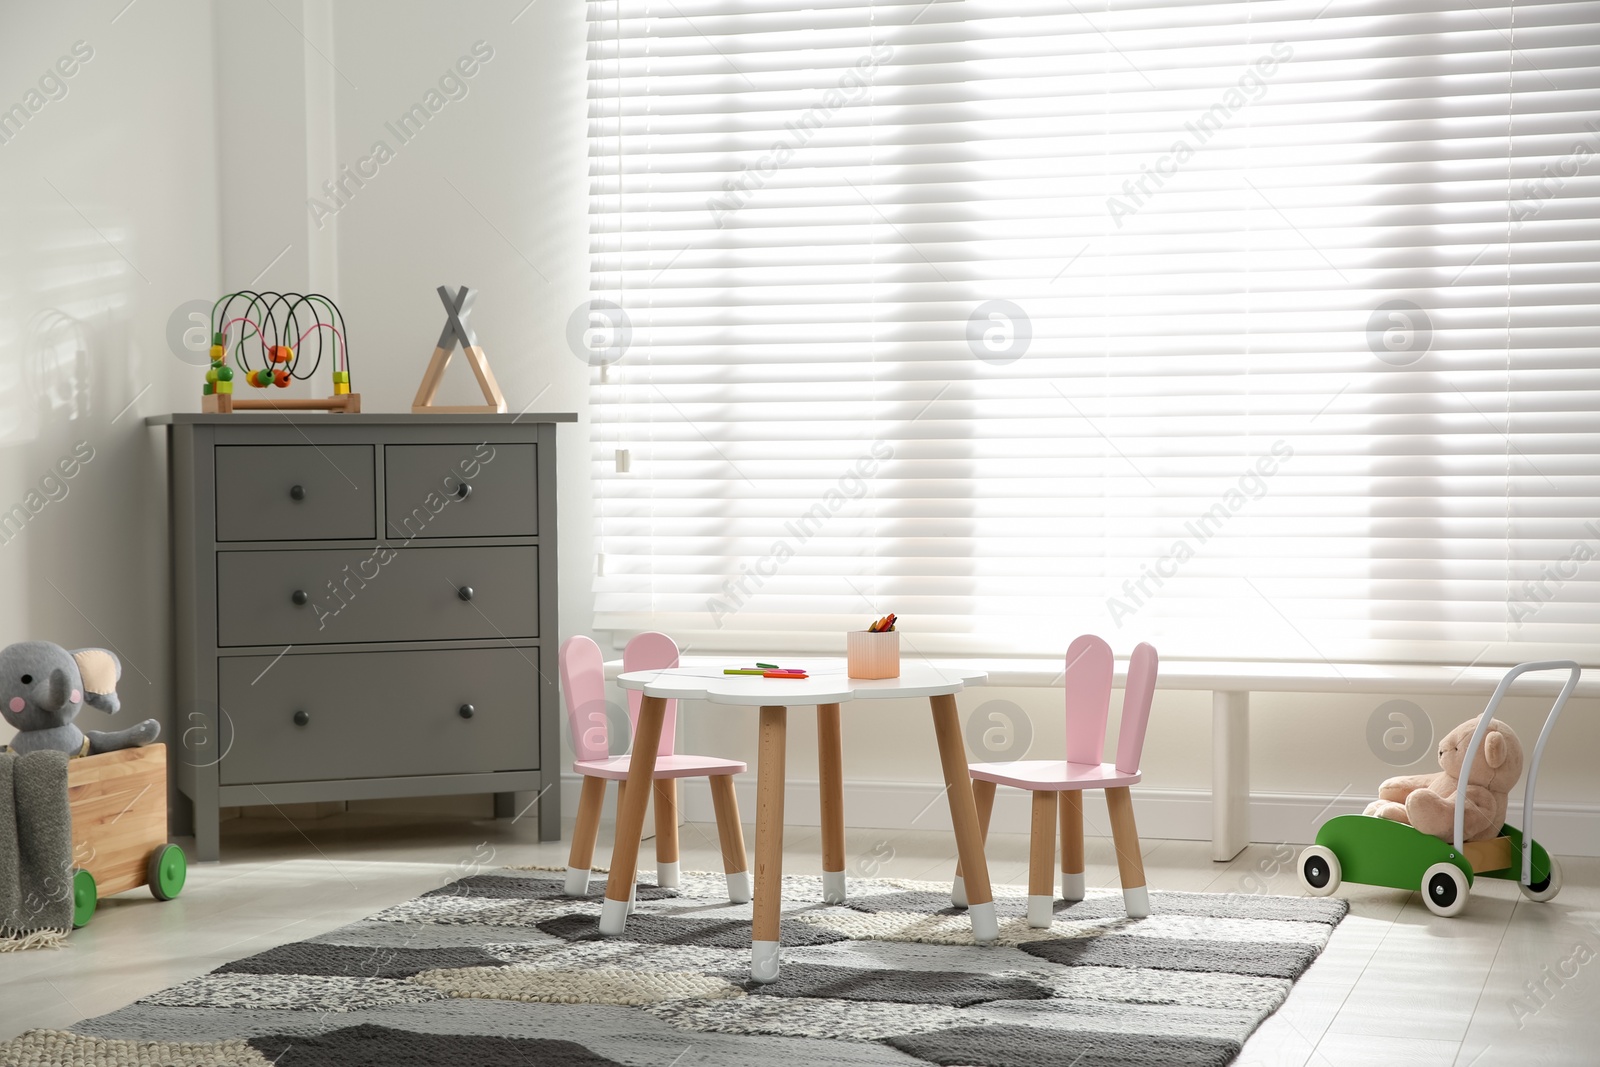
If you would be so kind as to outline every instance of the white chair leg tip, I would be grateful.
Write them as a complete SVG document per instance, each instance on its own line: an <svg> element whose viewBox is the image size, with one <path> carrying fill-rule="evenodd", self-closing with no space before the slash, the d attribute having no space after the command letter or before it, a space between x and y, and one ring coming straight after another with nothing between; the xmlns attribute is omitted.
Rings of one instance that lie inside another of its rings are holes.
<svg viewBox="0 0 1600 1067"><path fill-rule="evenodd" d="M968 905L964 877L957 875L953 881L951 897L953 907L965 909Z"/></svg>
<svg viewBox="0 0 1600 1067"><path fill-rule="evenodd" d="M751 877L748 871L730 873L726 874L729 901L734 904L744 904L750 902L752 894Z"/></svg>
<svg viewBox="0 0 1600 1067"><path fill-rule="evenodd" d="M999 936L999 927L994 903L990 901L985 903L969 905L969 914L975 941L981 944L987 944L996 941Z"/></svg>
<svg viewBox="0 0 1600 1067"><path fill-rule="evenodd" d="M661 888L676 889L680 884L680 865L678 861L667 862L658 860L656 885Z"/></svg>
<svg viewBox="0 0 1600 1067"><path fill-rule="evenodd" d="M602 935L611 936L619 935L624 932L628 910L628 901L616 901L608 897L604 900L599 925L599 931Z"/></svg>
<svg viewBox="0 0 1600 1067"><path fill-rule="evenodd" d="M1127 914L1131 918L1144 918L1149 916L1150 912L1148 889L1144 886L1129 888L1124 888L1123 892Z"/></svg>
<svg viewBox="0 0 1600 1067"><path fill-rule="evenodd" d="M1028 899L1027 920L1029 928L1040 929L1048 929L1052 925L1054 900L1048 895L1030 895Z"/></svg>
<svg viewBox="0 0 1600 1067"><path fill-rule="evenodd" d="M837 905L845 903L847 896L845 871L824 871L822 875L822 897L824 902L828 904Z"/></svg>
<svg viewBox="0 0 1600 1067"><path fill-rule="evenodd" d="M590 872L588 868L578 868L569 866L566 871L564 891L568 897L581 897L587 895L590 878Z"/></svg>
<svg viewBox="0 0 1600 1067"><path fill-rule="evenodd" d="M1070 902L1079 902L1085 898L1085 872L1069 873L1063 872L1061 876L1062 898Z"/></svg>
<svg viewBox="0 0 1600 1067"><path fill-rule="evenodd" d="M754 940L752 944L751 961L751 979L758 984L769 984L778 980L780 973L780 942Z"/></svg>

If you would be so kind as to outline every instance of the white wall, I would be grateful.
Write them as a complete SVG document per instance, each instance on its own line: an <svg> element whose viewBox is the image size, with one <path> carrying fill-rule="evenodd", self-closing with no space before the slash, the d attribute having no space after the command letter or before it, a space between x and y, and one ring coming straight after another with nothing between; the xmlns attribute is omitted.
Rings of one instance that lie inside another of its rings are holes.
<svg viewBox="0 0 1600 1067"><path fill-rule="evenodd" d="M0 389L0 508L19 501L76 441L89 441L96 459L0 553L0 643L41 636L69 644L115 644L129 661L124 718L161 713L169 703L163 453L143 414L194 408L198 374L166 350L166 319L181 303L245 285L318 288L338 298L351 325L356 382L370 410L406 410L443 322L434 287L467 284L481 291L474 322L513 409L578 411L580 424L561 428L561 636L589 630L593 565L586 367L566 346L565 322L586 296L587 186L583 4L356 0L208 4L167 2L117 9L9 5L0 20L0 106L8 106L80 38L96 54L0 153L0 364L14 386ZM1252 781L1261 793L1368 796L1388 774L1432 769L1428 756L1407 769L1388 766L1367 747L1366 723L1382 697L1261 695L1255 698ZM846 710L846 779L869 786L934 787L938 766L923 707L911 703ZM1146 748L1146 781L1152 790L1204 791L1210 787L1208 694L1160 692ZM1541 799L1578 808L1600 804L1593 765L1600 750L1600 701L1572 704L1540 781ZM748 712L692 706L684 717L684 746L755 760L754 727ZM1060 749L1060 695L1051 692L972 690L958 698L964 715L997 698L1014 702L1033 726L1035 755ZM389 127L479 43L492 52L406 144ZM305 198L371 153L381 139L394 154L319 228ZM36 368L81 343L87 364L76 409L53 399ZM816 777L812 714L793 712L789 772L801 784ZM1438 734L1481 710L1476 698L1418 698ZM1531 744L1541 718L1536 701L1514 701L1505 715ZM475 402L470 375L455 365L441 401ZM860 803L849 814L861 826L900 817ZM53 309L66 325L41 340L31 326ZM153 386L114 424L112 419L146 384Z"/></svg>
<svg viewBox="0 0 1600 1067"><path fill-rule="evenodd" d="M479 293L472 321L512 411L577 411L581 422L558 429L562 635L586 629L592 614L591 502L588 454L588 367L567 348L565 322L587 293L587 190L584 5L577 3L433 3L426 0L348 0L334 7L334 61L346 77L334 83L338 107L334 158L354 171L381 140L394 153L327 224L337 230L339 297L351 329L363 403L377 410L407 410L445 321L435 287L469 285ZM405 144L388 128L432 90L446 102ZM460 356L455 357L438 403L482 403L473 378ZM451 100L439 82L453 71L461 86ZM460 77L458 61L476 73Z"/></svg>
<svg viewBox="0 0 1600 1067"><path fill-rule="evenodd" d="M199 374L168 351L168 314L183 301L215 293L218 282L218 221L209 3L169 1L135 6L114 20L120 4L69 5L12 3L0 8L0 109L23 103L62 56L93 53L59 84L51 80L33 101L40 106L0 147L0 508L36 509L19 532L0 535L0 645L27 638L115 648L124 660L122 726L152 714L171 725L164 450L157 432L142 426L145 415L193 406ZM68 481L44 481L75 448L94 457ZM92 726L106 726L106 716L89 710Z"/></svg>

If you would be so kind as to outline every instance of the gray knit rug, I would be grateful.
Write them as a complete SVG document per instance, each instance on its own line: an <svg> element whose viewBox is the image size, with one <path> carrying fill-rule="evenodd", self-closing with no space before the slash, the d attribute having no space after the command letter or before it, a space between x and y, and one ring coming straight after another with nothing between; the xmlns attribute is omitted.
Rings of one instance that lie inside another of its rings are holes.
<svg viewBox="0 0 1600 1067"><path fill-rule="evenodd" d="M1058 902L1051 930L1027 927L1025 889L996 887L1002 939L992 946L975 946L965 914L948 908L948 884L855 878L847 905L823 905L819 877L785 878L782 978L764 987L747 981L750 906L728 905L721 874L686 874L678 891L639 886L639 906L622 938L601 938L596 931L604 882L597 877L586 900L564 898L560 871L505 869L467 877L339 930L237 961L65 1031L31 1031L0 1047L0 1065L370 1067L544 1065L555 1067L819 1064L1008 1067L1227 1064L1316 958L1348 908L1341 900L1152 891L1150 918L1128 920L1117 890L1095 890L1080 904Z"/></svg>

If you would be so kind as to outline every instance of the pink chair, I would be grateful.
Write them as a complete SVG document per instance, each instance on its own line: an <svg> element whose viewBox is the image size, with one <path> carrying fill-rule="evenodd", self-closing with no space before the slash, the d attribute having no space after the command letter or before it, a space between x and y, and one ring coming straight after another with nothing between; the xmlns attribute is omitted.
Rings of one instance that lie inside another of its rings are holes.
<svg viewBox="0 0 1600 1067"><path fill-rule="evenodd" d="M1149 915L1149 901L1129 787L1141 780L1139 765L1158 669L1157 651L1148 644L1137 645L1129 661L1115 763L1102 763L1114 669L1111 647L1099 637L1085 634L1074 641L1067 652L1065 678L1066 730L1066 760L1036 760L969 764L983 834L987 834L997 783L1027 790L1032 794L1028 920L1029 927L1049 928L1053 914L1052 868L1057 807L1060 813L1062 897L1070 902L1084 899L1083 789L1105 789L1127 915L1135 919ZM958 906L965 906L964 884L958 867L952 898Z"/></svg>
<svg viewBox="0 0 1600 1067"><path fill-rule="evenodd" d="M572 769L584 777L566 878L566 894L576 896L586 895L607 780L618 781L619 808L631 760L628 755L610 756L604 689L604 667L600 649L592 639L578 634L563 643L559 652L560 680L576 756ZM751 881L732 776L747 771L746 763L712 757L674 754L676 700L667 701L654 777L658 885L671 889L679 884L677 778L705 776L709 779L731 902L744 903L751 899ZM677 667L679 658L676 644L664 634L650 632L635 636L624 649L624 672ZM630 721L636 726L643 694L638 691L628 691Z"/></svg>

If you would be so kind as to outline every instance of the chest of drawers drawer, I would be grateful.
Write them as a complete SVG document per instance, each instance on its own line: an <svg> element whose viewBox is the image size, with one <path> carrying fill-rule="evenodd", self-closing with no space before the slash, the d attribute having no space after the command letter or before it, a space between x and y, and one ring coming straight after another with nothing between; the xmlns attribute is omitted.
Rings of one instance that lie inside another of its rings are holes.
<svg viewBox="0 0 1600 1067"><path fill-rule="evenodd" d="M216 447L216 537L219 542L260 540L285 541L375 538L375 448L370 445L283 445L225 445Z"/></svg>
<svg viewBox="0 0 1600 1067"><path fill-rule="evenodd" d="M531 638L539 636L538 547L532 546L393 549L389 547L327 550L218 552L218 646L294 645L395 641Z"/></svg>
<svg viewBox="0 0 1600 1067"><path fill-rule="evenodd" d="M226 751L220 765L222 784L241 784L464 773L537 769L540 759L537 723L539 691L538 648L285 655L276 661L270 656L224 657L219 664L219 705L225 715L221 732Z"/></svg>
<svg viewBox="0 0 1600 1067"><path fill-rule="evenodd" d="M536 446L529 444L388 445L384 450L387 536L394 539L458 537L518 537L538 535Z"/></svg>

